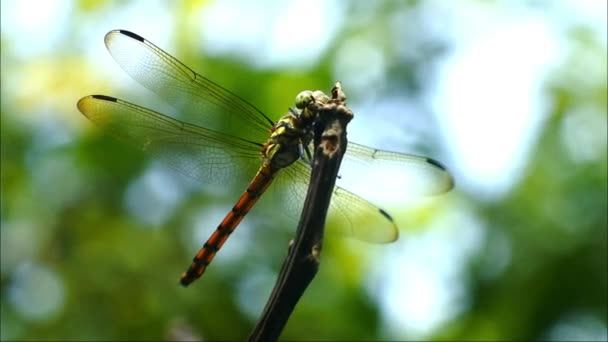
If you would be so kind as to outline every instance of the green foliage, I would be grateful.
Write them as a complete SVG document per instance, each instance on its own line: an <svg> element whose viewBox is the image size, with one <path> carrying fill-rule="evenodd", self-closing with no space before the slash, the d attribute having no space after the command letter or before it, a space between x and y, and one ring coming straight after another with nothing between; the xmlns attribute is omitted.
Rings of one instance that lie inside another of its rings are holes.
<svg viewBox="0 0 608 342"><path fill-rule="evenodd" d="M229 196L198 185L185 192L165 222L156 225L141 220L128 210L126 195L151 164L149 158L96 131L75 109L77 99L115 82L119 75L101 75L94 62L111 59L108 54L91 57L77 33L98 15L118 8L122 3L98 5L82 0L74 16L59 39L64 50L21 63L9 36L2 36L1 178L2 294L1 340L157 340L192 335L203 340L243 340L251 330L270 290L296 224L262 211L247 218L202 278L185 290L177 282L196 250L196 216L216 206L227 212L242 189ZM573 315L593 315L606 325L608 321L607 201L608 189L605 127L590 132L599 151L583 151L569 145L567 135L585 133L568 133L568 120L585 120L607 123L606 42L598 42L583 30L573 30L567 37L568 54L563 65L553 72L545 91L549 95L550 111L519 183L503 199L489 203L456 190L454 202L465 201L487 224L483 246L464 267L467 278L462 281L469 298L463 311L423 337L438 340L525 340L550 338L550 331ZM387 331L377 297L370 296L366 281L372 264L367 257L377 255L378 248L350 248L347 242L332 238L324 251L320 272L302 299L282 336L286 340L365 340L417 338ZM183 2L171 9L184 20L167 29L178 47L166 50L184 61L187 65L248 100L275 119L283 114L300 90L330 88L335 47L324 52L314 66L301 71L294 68L256 69L241 57L209 56L194 48L197 41L195 20L188 17L197 2ZM428 52L411 60L399 60L392 45L378 41L388 59L387 89L415 92L426 87L417 70L443 54L442 37L428 37ZM369 12L368 26L347 22L332 44L360 35L382 36L392 34L386 20L393 11L413 11L419 3L386 1ZM61 296L49 299L45 287L39 289L41 302L18 298L24 286L37 286L29 276L33 265L47 271L61 284ZM510 254L504 270L491 260L501 242L509 246ZM354 2L346 3L348 16L364 18L367 10ZM139 96L112 89L103 93L131 100ZM599 75L580 74L591 62L599 65ZM208 234L217 226L215 221L205 221ZM29 75L16 84L12 82L20 75ZM95 43L101 52L102 36ZM152 208L160 211L161 201Z"/></svg>

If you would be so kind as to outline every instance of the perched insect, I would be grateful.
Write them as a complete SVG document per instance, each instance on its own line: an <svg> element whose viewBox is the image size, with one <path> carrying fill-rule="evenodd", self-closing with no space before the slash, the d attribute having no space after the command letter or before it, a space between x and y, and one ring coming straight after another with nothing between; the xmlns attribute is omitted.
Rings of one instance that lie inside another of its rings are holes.
<svg viewBox="0 0 608 342"><path fill-rule="evenodd" d="M223 244L275 178L288 192L297 208L303 200L310 177L311 117L301 108L292 109L284 116L275 122L247 101L200 75L144 38L125 30L113 30L104 37L107 48L116 61L129 75L172 105L186 117L196 118L196 123L188 123L113 97L102 95L87 96L79 100L77 107L86 117L112 135L166 162L174 168L203 182L220 184L245 177L253 177L243 194L194 258L190 268L181 276L181 284L186 286L201 276ZM354 193L356 185L347 181L356 172L365 175L363 187L379 187L378 191L391 195L412 192L425 195L440 194L453 188L452 177L441 164L430 158L379 150L349 142L340 172L340 181L349 184L349 190L336 186L333 193L329 214L343 217L344 232L361 240L378 243L394 241L398 236L398 229L391 216L383 210ZM296 107L315 93L303 91L297 98ZM359 224L359 217L365 217L368 224ZM390 182L383 181L387 174L393 177ZM247 175L246 170L258 169Z"/></svg>

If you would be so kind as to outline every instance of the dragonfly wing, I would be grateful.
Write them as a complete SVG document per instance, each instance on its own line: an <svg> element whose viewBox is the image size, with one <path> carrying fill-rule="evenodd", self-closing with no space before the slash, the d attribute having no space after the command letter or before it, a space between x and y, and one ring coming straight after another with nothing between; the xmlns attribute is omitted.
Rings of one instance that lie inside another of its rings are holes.
<svg viewBox="0 0 608 342"><path fill-rule="evenodd" d="M220 132L238 132L239 136L254 142L262 142L266 140L273 122L254 106L242 98L208 79L198 74L181 62L147 40L131 32L123 30L113 30L106 34L105 41L108 50L117 63L135 80L160 96L177 110L176 114L179 119Z"/></svg>
<svg viewBox="0 0 608 342"><path fill-rule="evenodd" d="M343 188L335 187L328 212L328 222L333 232L352 237L363 241L375 243L385 243L395 241L398 237L398 229L390 216L383 210L357 195ZM276 187L286 189L279 192L287 195L281 202L289 216L297 220L300 216L310 180L311 166L300 160L284 170L274 183Z"/></svg>
<svg viewBox="0 0 608 342"><path fill-rule="evenodd" d="M209 184L230 184L240 180L246 180L254 175L261 162L260 146L239 138L217 132L180 121L119 99L103 95L92 95L80 99L77 105L79 110L94 123L116 138L123 141L164 161L170 166L185 174Z"/></svg>
<svg viewBox="0 0 608 342"><path fill-rule="evenodd" d="M393 219L387 212L361 197L347 190L340 187L335 187L332 197L329 213L329 222L341 234L347 235L363 241L375 243L386 243L396 241L399 235L399 231L397 226Z"/></svg>
<svg viewBox="0 0 608 342"><path fill-rule="evenodd" d="M373 203L388 204L394 202L402 205L413 197L440 194L453 188L453 180L451 176L441 164L429 158L425 157L373 149L359 144L349 142L346 153L342 162L328 213L328 222L333 229L337 228L339 233L369 242L378 243L392 242L398 238L398 229L390 214ZM285 170L285 175L279 176L276 182L289 189L287 197L283 201L289 212L297 218L302 208L310 177L310 166L301 160Z"/></svg>
<svg viewBox="0 0 608 342"><path fill-rule="evenodd" d="M383 205L394 204L400 204L416 196L427 196L439 194L449 191L454 186L453 179L449 173L439 162L427 157L399 153L374 149L355 143L349 143L341 165L337 184L375 203L379 203Z"/></svg>

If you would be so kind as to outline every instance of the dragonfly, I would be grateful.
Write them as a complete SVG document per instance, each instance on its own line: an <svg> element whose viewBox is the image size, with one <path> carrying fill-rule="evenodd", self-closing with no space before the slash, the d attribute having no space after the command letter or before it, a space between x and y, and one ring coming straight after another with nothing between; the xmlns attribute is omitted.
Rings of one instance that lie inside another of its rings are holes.
<svg viewBox="0 0 608 342"><path fill-rule="evenodd" d="M241 221L272 183L284 194L283 206L295 213L301 208L311 174L311 128L314 116L304 107L311 101L325 101L322 92L304 91L296 97L295 106L275 122L251 103L196 72L143 37L126 30L112 30L105 35L105 46L120 67L134 79L166 101L177 111L172 117L108 95L89 95L80 99L76 106L82 114L108 134L164 162L171 167L206 184L219 184L238 183L247 184L246 189L196 255L179 280L182 285L187 286L200 277ZM404 196L409 193L422 196L439 194L449 191L453 186L453 178L441 163L428 157L381 150L349 142L341 167L337 186L333 190L328 216L342 218L340 231L359 240L375 243L387 243L397 240L399 230L393 218L384 210L356 193L356 189L374 188L382 196Z"/></svg>

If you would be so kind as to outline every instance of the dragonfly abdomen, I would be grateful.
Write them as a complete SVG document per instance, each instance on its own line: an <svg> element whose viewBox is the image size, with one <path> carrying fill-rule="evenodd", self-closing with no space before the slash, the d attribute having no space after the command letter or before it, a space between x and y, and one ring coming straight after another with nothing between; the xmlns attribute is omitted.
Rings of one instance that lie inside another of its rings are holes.
<svg viewBox="0 0 608 342"><path fill-rule="evenodd" d="M202 275L217 253L222 246L244 217L250 210L271 183L277 170L272 168L269 163L265 163L260 169L245 191L231 210L222 221L193 259L192 263L186 272L182 274L180 281L181 285L187 286Z"/></svg>

